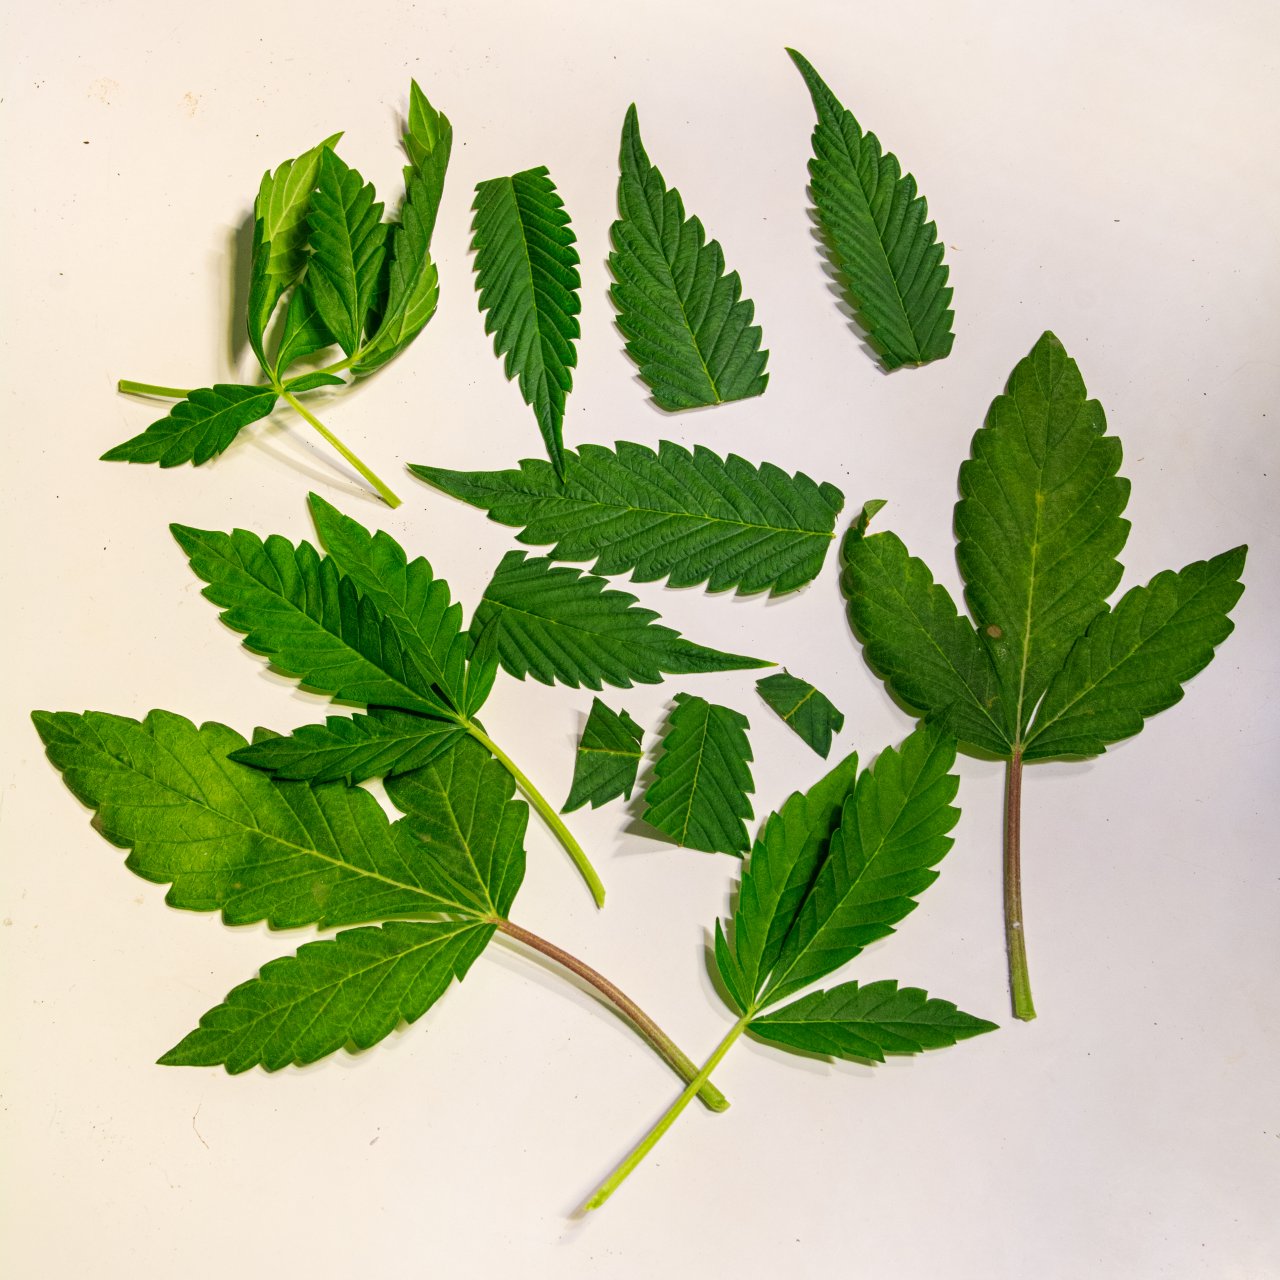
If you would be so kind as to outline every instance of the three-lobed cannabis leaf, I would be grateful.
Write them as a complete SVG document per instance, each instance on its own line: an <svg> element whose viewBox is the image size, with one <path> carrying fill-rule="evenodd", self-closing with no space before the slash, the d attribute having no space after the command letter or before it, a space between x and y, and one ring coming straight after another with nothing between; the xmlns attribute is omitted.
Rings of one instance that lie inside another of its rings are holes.
<svg viewBox="0 0 1280 1280"><path fill-rule="evenodd" d="M267 382L262 386L222 384L192 390L121 381L121 391L178 399L168 415L103 455L103 459L175 466L187 461L199 466L225 451L243 428L270 415L282 398L329 441L392 507L400 502L393 492L321 424L297 397L311 391L345 385L343 372L357 378L374 372L405 349L435 313L439 281L429 250L451 148L452 130L447 118L433 108L414 81L404 142L410 162L404 169L405 191L398 222L384 222L374 188L335 154L339 133L264 175L254 205L254 234L246 319L249 342ZM343 356L318 369L294 369L336 346ZM283 318L273 347L268 332L283 307Z"/></svg>
<svg viewBox="0 0 1280 1280"><path fill-rule="evenodd" d="M485 313L485 332L494 334L495 352L504 358L507 377L517 376L522 397L533 408L554 473L563 480L566 468L562 430L566 398L571 389L580 311L578 257L568 215L545 166L478 183L475 196L472 247L475 252L475 280L480 310Z"/></svg>
<svg viewBox="0 0 1280 1280"><path fill-rule="evenodd" d="M1013 371L1005 394L996 399L960 471L960 499L956 508L957 555L972 621L959 614L949 594L891 532L868 535L866 514L856 519L843 544L843 581L851 623L871 664L899 699L967 744L1007 759L1006 916L1014 1013L1025 1020L1035 1016L1026 967L1020 884L1019 803L1024 762L1099 755L1112 743L1139 732L1145 719L1180 700L1185 682L1205 666L1233 627L1228 615L1239 598L1246 548L1242 546L1130 589L1112 608L1107 602L1122 576L1118 559L1130 527L1122 517L1130 486L1118 474L1122 452L1097 401L1089 400L1078 368L1055 336L1046 332Z"/></svg>
<svg viewBox="0 0 1280 1280"><path fill-rule="evenodd" d="M516 470L464 472L414 465L410 470L446 493L485 510L494 521L523 528L519 541L551 546L550 559L594 562L594 572L605 575L630 573L634 581L667 580L672 587L706 584L710 591L733 589L744 594L768 590L772 596L795 590L817 577L833 539L835 519L844 506L844 495L832 483L816 483L803 473L789 474L769 462L756 467L734 454L723 459L702 445L690 450L664 439L656 449L620 440L613 449L589 443L565 454L566 477L561 480L550 464L525 458Z"/></svg>
<svg viewBox="0 0 1280 1280"><path fill-rule="evenodd" d="M596 808L619 796L629 798L635 783L642 754L643 730L624 709L615 711L597 697L593 703L576 748L574 772L570 793L561 809L561 813L568 813L588 802Z"/></svg>
<svg viewBox="0 0 1280 1280"><path fill-rule="evenodd" d="M753 758L747 735L749 722L740 712L685 693L678 693L662 737L662 751L654 766L654 777L645 794L644 820L673 839L677 845L707 852L743 855L749 844L745 821L753 815L749 795L755 790L749 765Z"/></svg>
<svg viewBox="0 0 1280 1280"><path fill-rule="evenodd" d="M993 1029L993 1023L958 1010L954 1004L892 981L848 982L791 999L854 959L869 943L891 934L939 873L934 869L951 847L950 831L957 821L954 737L927 723L916 729L899 748L883 750L873 767L859 771L856 754L845 758L805 793L795 793L762 824L744 871L731 921L717 924L713 955L726 1000L738 1019L699 1073L706 1079L743 1032L783 1048L836 1057L880 1062L889 1054L912 1054L949 1045ZM687 1090L587 1202L589 1209L601 1205L638 1164L694 1095Z"/></svg>
<svg viewBox="0 0 1280 1280"><path fill-rule="evenodd" d="M787 50L809 89L817 116L809 172L817 216L848 301L867 340L884 369L923 364L946 356L953 347L951 293L935 224L927 220L927 206L911 174L903 176L896 156L883 150L875 134L863 131L853 114L842 105L806 58L794 50Z"/></svg>
<svg viewBox="0 0 1280 1280"><path fill-rule="evenodd" d="M651 163L641 140L635 105L627 110L622 132L618 197L619 217L610 231L614 249L608 260L614 280L611 295L628 352L658 406L670 412L761 395L767 384L767 351L761 350L761 330L754 322L754 304L743 296L737 271L726 273L724 255L717 240L708 242L700 219L686 216L680 193L667 187L660 171Z"/></svg>
<svg viewBox="0 0 1280 1280"><path fill-rule="evenodd" d="M824 694L812 685L785 670L758 680L756 687L763 701L812 749L825 760L829 754L832 737L843 729L844 716Z"/></svg>

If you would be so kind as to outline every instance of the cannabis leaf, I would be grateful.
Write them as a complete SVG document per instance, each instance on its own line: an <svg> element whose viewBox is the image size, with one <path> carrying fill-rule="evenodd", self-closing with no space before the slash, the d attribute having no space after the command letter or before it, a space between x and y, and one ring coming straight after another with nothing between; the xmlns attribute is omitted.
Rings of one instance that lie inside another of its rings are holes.
<svg viewBox="0 0 1280 1280"><path fill-rule="evenodd" d="M725 274L724 256L718 241L707 242L702 224L696 217L687 218L679 192L668 189L660 172L650 162L641 141L635 105L628 108L622 132L618 197L620 217L613 225L609 264L615 282L610 291L626 346L659 407L671 411L757 396L765 390L767 351L760 350L761 330L753 323L754 303L741 297L741 281L736 271Z"/></svg>
<svg viewBox="0 0 1280 1280"><path fill-rule="evenodd" d="M764 701L824 760L829 754L832 736L842 730L845 716L815 687L785 671L758 680L756 687Z"/></svg>
<svg viewBox="0 0 1280 1280"><path fill-rule="evenodd" d="M563 813L571 812L589 801L595 809L619 795L629 799L635 782L641 757L642 730L624 709L616 712L596 697L593 703L577 747L571 791L562 808Z"/></svg>
<svg viewBox="0 0 1280 1280"><path fill-rule="evenodd" d="M935 223L927 221L927 206L911 174L903 176L896 156L883 151L875 134L863 131L854 116L838 101L810 63L795 50L787 50L810 91L817 116L809 171L817 214L849 302L868 341L887 371L906 364L920 365L946 356L953 346L951 292Z"/></svg>
<svg viewBox="0 0 1280 1280"><path fill-rule="evenodd" d="M771 1008L841 967L916 908L916 898L938 877L934 868L951 847L950 831L960 815L956 808L955 739L927 723L860 773L855 754L842 761L807 792L794 794L762 824L742 877L736 908L727 929L718 922L713 955L729 1004L739 1017L698 1074L707 1078L744 1031L779 1048L870 1061L947 1046L995 1028L993 1024L897 982L845 983L808 994L779 1008ZM688 1089L585 1204L599 1208L635 1168L694 1096Z"/></svg>
<svg viewBox="0 0 1280 1280"><path fill-rule="evenodd" d="M749 846L745 820L753 815L748 795L755 790L749 767L752 757L747 735L749 725L745 715L689 694L678 693L662 741L662 752L655 765L655 779L646 791L644 819L683 847L706 851L743 855Z"/></svg>
<svg viewBox="0 0 1280 1280"><path fill-rule="evenodd" d="M657 624L657 612L638 606L634 595L606 588L606 580L514 550L502 559L470 624L473 636L494 623L500 664L514 677L599 689L605 683L626 688L635 683L659 683L663 673L688 674L767 666L768 662L707 648L684 639L673 629Z"/></svg>
<svg viewBox="0 0 1280 1280"><path fill-rule="evenodd" d="M108 450L99 460L156 463L163 467L171 467L186 462L201 465L224 451L245 426L269 416L278 401L279 393L271 387L216 384L212 387L191 390L161 419L151 425L142 433Z"/></svg>
<svg viewBox="0 0 1280 1280"><path fill-rule="evenodd" d="M523 459L516 471L463 472L413 465L411 471L451 495L489 512L491 520L524 528L519 540L532 544L553 544L550 559L594 561L594 573L610 575L630 572L635 582L666 578L673 587L706 583L712 592L732 588L744 593L768 590L773 596L799 588L818 575L833 537L834 524L845 496L832 484L817 484L802 472L791 476L769 462L757 467L732 454L725 460L700 445L692 451L666 440L656 450L619 440L613 450L591 443L565 455L567 476L562 482L551 466L540 460Z"/></svg>
<svg viewBox="0 0 1280 1280"><path fill-rule="evenodd" d="M384 223L374 188L335 154L339 133L264 175L254 206L254 236L246 319L249 341L267 382L259 387L222 384L194 390L121 380L121 392L178 400L167 416L103 455L103 460L200 465L224 451L244 427L267 416L281 398L325 438L392 508L400 499L316 417L298 397L319 388L345 386L344 372L356 378L372 373L405 349L435 313L439 280L429 250L451 148L452 128L413 82L405 144L411 163L404 168L405 195L398 222ZM346 358L289 376L295 365L337 345ZM267 333L283 301L284 314L274 352L268 350Z"/></svg>
<svg viewBox="0 0 1280 1280"><path fill-rule="evenodd" d="M505 356L506 377L518 376L521 395L533 409L556 476L565 477L562 424L576 358L574 343L579 336L579 260L568 216L545 166L482 182L476 188L472 242L480 310L486 313L485 332L494 334L496 355Z"/></svg>
<svg viewBox="0 0 1280 1280"><path fill-rule="evenodd" d="M1180 700L1184 683L1205 666L1232 628L1228 615L1240 596L1246 547L1239 547L1133 588L1111 609L1107 602L1122 574L1118 559L1130 527L1122 517L1130 486L1118 474L1122 453L1097 401L1088 400L1079 369L1054 335L1046 332L1014 370L1005 394L997 398L960 471L960 500L956 506L957 556L973 622L959 614L948 593L892 533L868 535L866 515L855 521L845 539L843 584L851 621L871 664L898 698L970 745L1008 760L1006 831L1006 918L1015 1016L1035 1017L1026 968L1020 885L1019 807L1024 762L1095 755L1141 729L1144 719Z"/></svg>

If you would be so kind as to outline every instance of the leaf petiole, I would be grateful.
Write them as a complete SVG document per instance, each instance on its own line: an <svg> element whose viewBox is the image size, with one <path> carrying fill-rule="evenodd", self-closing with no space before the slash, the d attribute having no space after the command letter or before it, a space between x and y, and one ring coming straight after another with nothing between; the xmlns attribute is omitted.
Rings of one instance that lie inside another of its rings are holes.
<svg viewBox="0 0 1280 1280"><path fill-rule="evenodd" d="M121 393L179 400L186 399L191 393L191 389L183 389L136 382L127 380L120 380L117 385L117 389Z"/></svg>
<svg viewBox="0 0 1280 1280"><path fill-rule="evenodd" d="M303 405L297 397L281 387L279 389L286 402L310 425L373 487L381 498L393 509L401 505L401 499Z"/></svg>
<svg viewBox="0 0 1280 1280"><path fill-rule="evenodd" d="M593 987L627 1019L638 1032L687 1084L700 1080L695 1092L711 1111L722 1112L730 1105L721 1092L700 1072L696 1065L636 1003L600 973L552 943L506 919L499 919L494 922L500 932L548 957Z"/></svg>
<svg viewBox="0 0 1280 1280"><path fill-rule="evenodd" d="M602 1206L642 1161L708 1081L711 1074L748 1025L752 1014L747 1012L736 1022L683 1092L633 1150L599 1186L583 1205L586 1210L593 1210Z"/></svg>
<svg viewBox="0 0 1280 1280"><path fill-rule="evenodd" d="M597 906L603 906L605 895L604 886L587 855L554 808L520 769L473 721L465 726L472 737L485 746L513 777L522 794L537 811L563 846L589 888Z"/></svg>
<svg viewBox="0 0 1280 1280"><path fill-rule="evenodd" d="M1021 892L1020 853L1020 807L1023 762L1020 749L1015 749L1008 761L1006 791L1004 869L1004 899L1007 949L1014 1016L1022 1020L1033 1020L1036 1015L1031 993L1026 955Z"/></svg>

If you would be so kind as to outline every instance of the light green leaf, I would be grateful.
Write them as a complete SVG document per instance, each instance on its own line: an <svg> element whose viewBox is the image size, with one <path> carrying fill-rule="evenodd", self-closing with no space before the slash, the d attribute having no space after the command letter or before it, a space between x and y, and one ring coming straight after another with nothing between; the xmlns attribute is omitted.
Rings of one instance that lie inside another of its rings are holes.
<svg viewBox="0 0 1280 1280"><path fill-rule="evenodd" d="M746 717L733 710L684 693L678 693L662 739L662 752L655 765L655 779L646 791L643 819L669 836L680 846L705 851L742 855L750 845L744 820L753 816L748 795L755 790L749 767L752 757L746 731L749 727Z"/></svg>
<svg viewBox="0 0 1280 1280"><path fill-rule="evenodd" d="M463 732L456 724L401 711L377 707L367 714L328 717L323 725L303 725L287 736L272 735L232 754L233 759L285 779L300 779L314 782L343 781L350 784L416 769L453 746Z"/></svg>
<svg viewBox="0 0 1280 1280"><path fill-rule="evenodd" d="M315 188L322 154L332 149L342 135L336 133L296 159L284 162L275 171L264 174L254 206L255 225L247 324L251 344L264 370L270 371L263 348L264 333L281 295L301 279L309 258L307 221Z"/></svg>
<svg viewBox="0 0 1280 1280"><path fill-rule="evenodd" d="M629 799L635 782L641 757L642 728L623 710L616 712L596 697L577 746L571 791L560 812L568 813L589 802L594 809L619 796Z"/></svg>
<svg viewBox="0 0 1280 1280"><path fill-rule="evenodd" d="M147 881L172 885L165 901L178 909L221 912L228 925L264 922L276 928L353 924L398 915L440 911L477 914L476 908L438 867L404 824L392 825L374 797L360 788L277 781L229 759L246 741L231 729L213 722L199 727L169 712L153 711L142 722L104 713L34 713L33 718L51 760L74 795L96 811L95 826L112 843L132 850L126 866Z"/></svg>
<svg viewBox="0 0 1280 1280"><path fill-rule="evenodd" d="M245 633L245 646L270 658L275 665L312 688L341 700L451 717L452 708L433 687L434 671L424 670L420 653L405 646L396 628L388 626L373 600L361 595L350 578L340 576L333 559L322 559L307 542L295 546L275 535L264 541L243 529L227 534L174 525L171 531L188 556L194 572L209 585L202 594L223 609L222 620L233 629Z"/></svg>
<svg viewBox="0 0 1280 1280"><path fill-rule="evenodd" d="M853 981L827 991L812 993L789 1005L752 1020L748 1028L761 1038L788 1048L840 1058L883 1062L886 1054L913 1054L954 1044L997 1028L995 1024L962 1012L951 1002L929 998L924 990L909 987L900 989L894 980L861 985Z"/></svg>
<svg viewBox="0 0 1280 1280"><path fill-rule="evenodd" d="M672 411L756 396L765 390L767 351L760 350L761 330L753 324L754 304L743 297L738 272L725 273L724 256L718 241L707 242L703 226L696 217L687 218L679 192L668 189L660 172L650 162L641 141L635 105L628 109L622 133L618 198L620 217L610 231L614 248L608 261L615 282L610 291L627 348L659 407Z"/></svg>
<svg viewBox="0 0 1280 1280"><path fill-rule="evenodd" d="M813 156L809 164L812 197L847 298L868 341L887 371L905 364L918 365L947 356L952 346L952 292L935 223L927 221L927 205L910 174L903 176L896 156L883 151L876 135L862 130L852 113L843 107L807 60L795 50L787 50L810 90L818 119L812 138Z"/></svg>
<svg viewBox="0 0 1280 1280"><path fill-rule="evenodd" d="M571 389L580 312L578 258L568 216L545 166L482 182L476 186L472 245L480 310L486 313L485 333L494 335L496 355L505 356L506 377L518 376L521 395L534 411L554 472L563 479L565 468L562 429L566 398Z"/></svg>
<svg viewBox="0 0 1280 1280"><path fill-rule="evenodd" d="M159 1060L160 1066L223 1066L232 1075L260 1065L270 1071L317 1060L346 1046L363 1051L389 1035L403 1022L412 1023L443 995L455 977L460 981L493 935L493 926L470 922L393 923L347 931L331 939L304 944L295 955L268 962L256 978L235 988L223 1003L203 1015L199 1026Z"/></svg>
<svg viewBox="0 0 1280 1280"><path fill-rule="evenodd" d="M1216 648L1234 628L1227 616L1244 591L1239 579L1244 567L1246 547L1238 547L1212 559L1158 574L1147 586L1131 588L1112 611L1099 614L1072 649L1064 666L1054 677L1036 713L1022 753L1025 760L1077 755L1089 756L1104 752L1107 744L1140 732L1144 719L1172 705L1183 697L1183 684L1209 663Z"/></svg>
<svg viewBox="0 0 1280 1280"><path fill-rule="evenodd" d="M606 580L514 550L502 559L472 620L471 633L477 636L491 623L498 622L497 642L501 664L519 680L528 675L545 684L556 682L599 690L604 683L625 688L635 683L659 683L663 674L702 673L772 665L753 658L719 652L685 640L675 630L658 624L655 611L638 606L632 594L606 589Z"/></svg>
<svg viewBox="0 0 1280 1280"><path fill-rule="evenodd" d="M453 131L449 118L434 108L415 80L411 82L409 115L403 141L411 164L405 168L406 193L415 205L425 243L429 246L433 233L451 153ZM422 184L421 196L414 196L412 189L416 178Z"/></svg>
<svg viewBox="0 0 1280 1280"><path fill-rule="evenodd" d="M436 576L427 560L419 556L411 561L397 542L383 530L373 534L314 493L309 498L309 505L321 543L341 574L353 583L363 597L372 602L435 687L436 697L452 709L461 708L467 640L461 631L462 607L452 601L448 584Z"/></svg>
<svg viewBox="0 0 1280 1280"><path fill-rule="evenodd" d="M660 441L657 452L642 445L619 441L613 450L591 443L565 455L567 476L562 482L547 462L525 459L516 471L460 472L420 466L410 467L417 475L455 497L486 510L494 521L523 528L521 542L552 545L551 559L595 561L594 572L607 575L630 572L635 581L667 579L672 587L707 583L712 591L734 588L743 593L767 590L776 596L812 581L822 567L844 499L835 485L817 484L801 472L791 476L769 462L757 467L732 454L725 460L700 445L691 452L669 441Z"/></svg>
<svg viewBox="0 0 1280 1280"><path fill-rule="evenodd" d="M319 318L348 357L359 347L381 269L388 227L382 223L383 204L376 202L374 188L329 150L323 151L308 219L309 242L313 251L303 286L309 293Z"/></svg>
<svg viewBox="0 0 1280 1280"><path fill-rule="evenodd" d="M335 338L321 316L311 290L305 287L298 287L291 293L285 312L285 319L275 360L276 376L282 376L296 362L333 345ZM335 378L335 384L341 384L343 380Z"/></svg>
<svg viewBox="0 0 1280 1280"><path fill-rule="evenodd" d="M456 900L470 903L481 915L506 917L524 876L525 862L523 839L529 817L526 802L513 798L515 785L511 774L472 738L460 738L450 750L439 754L421 768L389 778L386 787L389 798L406 816L402 823L427 848L433 866L449 880Z"/></svg>
<svg viewBox="0 0 1280 1280"><path fill-rule="evenodd" d="M225 450L245 426L269 416L279 398L271 387L217 384L213 387L194 390L173 406L168 415L152 424L142 433L114 447L102 455L101 460L159 464L163 468L187 462L200 466Z"/></svg>
<svg viewBox="0 0 1280 1280"><path fill-rule="evenodd" d="M849 755L805 793L795 793L761 825L742 879L732 925L732 949L725 948L725 961L716 954L725 983L741 992L740 1012L756 999L778 959L818 871L828 854L833 834L839 827L845 802L853 793L858 771L857 754Z"/></svg>
<svg viewBox="0 0 1280 1280"><path fill-rule="evenodd" d="M839 830L831 837L830 849L802 903L761 998L761 1005L776 1003L845 964L870 943L893 932L893 926L916 907L915 899L938 877L933 868L952 846L948 833L958 820L959 810L952 805L959 779L950 771L955 759L955 739L926 724L909 736L898 750L888 749L858 778L853 797L845 802Z"/></svg>
<svg viewBox="0 0 1280 1280"><path fill-rule="evenodd" d="M833 735L840 732L844 723L844 715L816 687L784 671L758 680L756 687L764 701L819 755L824 759L828 756Z"/></svg>
<svg viewBox="0 0 1280 1280"><path fill-rule="evenodd" d="M957 555L974 624L992 656L1008 718L1005 731L1012 743L1024 735L1034 710L1076 639L1102 610L1123 572L1116 557L1124 545L1130 525L1120 517L1129 496L1129 483L1117 475L1121 459L1120 441L1105 434L1105 418L1099 402L1088 400L1079 370L1053 334L1045 333L1012 373L1006 393L996 399L960 470L960 499L956 508Z"/></svg>
<svg viewBox="0 0 1280 1280"><path fill-rule="evenodd" d="M344 386L345 382L340 376L321 370L299 375L284 382L284 389L297 395L314 389L337 386Z"/></svg>

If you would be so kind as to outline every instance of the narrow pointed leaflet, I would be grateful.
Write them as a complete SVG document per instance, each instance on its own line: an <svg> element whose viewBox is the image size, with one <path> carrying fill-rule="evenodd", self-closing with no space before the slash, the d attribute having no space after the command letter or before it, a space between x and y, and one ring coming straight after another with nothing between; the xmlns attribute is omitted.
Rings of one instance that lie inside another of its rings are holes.
<svg viewBox="0 0 1280 1280"><path fill-rule="evenodd" d="M812 685L784 671L758 680L756 688L769 707L822 758L827 758L833 736L843 729L844 716L824 694Z"/></svg>
<svg viewBox="0 0 1280 1280"><path fill-rule="evenodd" d="M952 348L952 293L935 224L927 219L927 206L911 174L903 175L897 157L883 150L875 134L863 131L853 114L842 105L805 57L794 50L787 50L811 93L817 117L809 170L818 219L848 301L868 342L887 371L903 365L920 365L946 356Z"/></svg>
<svg viewBox="0 0 1280 1280"><path fill-rule="evenodd" d="M388 777L424 766L464 734L482 744L509 773L567 852L600 905L604 889L587 856L551 804L474 719L493 684L493 666L472 681L461 609L425 558L410 560L392 537L369 531L314 495L310 506L328 555L303 542L296 546L275 535L264 541L243 529L227 534L177 526L173 529L195 572L209 584L203 594L223 609L223 622L245 635L245 644L311 689L370 708L369 715L301 728L291 735L269 735L236 752L236 760L288 777L321 780Z"/></svg>
<svg viewBox="0 0 1280 1280"><path fill-rule="evenodd" d="M560 811L566 814L589 802L594 809L619 796L629 798L635 783L641 757L642 729L625 710L615 711L596 697L577 746L571 791Z"/></svg>
<svg viewBox="0 0 1280 1280"><path fill-rule="evenodd" d="M750 769L752 755L747 737L748 721L742 714L693 695L678 693L662 739L662 752L655 765L655 776L645 795L644 819L684 848L743 855L749 846L745 820L753 816L749 795L755 790Z"/></svg>
<svg viewBox="0 0 1280 1280"><path fill-rule="evenodd" d="M913 987L899 987L896 981L846 982L770 1009L853 959L869 941L889 935L937 875L933 869L952 845L948 833L957 820L954 738L926 724L860 774L854 754L842 761L806 793L796 793L762 824L742 877L736 910L727 927L717 922L714 951L716 967L736 1020L694 1080L707 1078L744 1031L778 1048L871 1062L948 1046L993 1029L995 1025ZM688 1087L644 1138L585 1203L588 1209L600 1207L650 1151L695 1095Z"/></svg>
<svg viewBox="0 0 1280 1280"><path fill-rule="evenodd" d="M668 188L659 170L652 165L641 140L635 105L630 106L622 130L618 203L620 216L610 231L614 248L608 260L614 280L611 295L628 352L660 408L673 411L756 396L765 391L767 351L761 351L761 329L753 324L754 304L743 296L738 272L726 273L724 256L718 241L708 241L701 221L687 216L679 192Z"/></svg>
<svg viewBox="0 0 1280 1280"><path fill-rule="evenodd" d="M743 594L767 590L774 596L800 588L819 574L833 540L835 520L845 500L834 484L816 483L803 473L790 475L769 462L757 467L732 454L725 460L700 445L690 451L670 441L660 441L657 450L620 440L613 449L589 443L565 454L567 475L563 482L545 461L525 459L515 471L461 472L421 466L410 467L415 474L454 497L486 510L493 521L523 527L520 542L551 546L550 559L594 562L593 572L604 575L628 573L638 582L666 579L672 587L706 584L711 591L734 589Z"/></svg>
<svg viewBox="0 0 1280 1280"><path fill-rule="evenodd" d="M398 222L384 222L374 188L335 154L339 133L264 175L254 204L254 237L245 320L249 341L267 382L260 387L223 384L192 390L128 381L119 382L121 392L178 400L167 416L103 455L104 461L153 462L167 468L187 461L199 466L222 453L245 427L268 416L281 398L340 454L391 507L399 505L399 497L320 421L300 397L315 390L345 386L344 372L359 378L381 367L408 346L434 314L438 297L438 276L429 251L451 147L452 128L413 82L405 144L411 163L404 168L405 194ZM344 357L318 369L308 367L336 346ZM283 308L283 322L272 324ZM302 370L289 373L302 360Z"/></svg>
<svg viewBox="0 0 1280 1280"><path fill-rule="evenodd" d="M565 474L562 426L576 355L580 311L578 257L569 218L545 166L478 183L474 205L473 242L479 307L485 314L485 333L494 335L496 354L505 357L506 376L517 376L522 397L534 411L552 467L561 480Z"/></svg>
<svg viewBox="0 0 1280 1280"><path fill-rule="evenodd" d="M1013 371L1005 394L997 398L960 471L960 499L956 508L957 555L973 622L959 613L949 594L892 533L867 534L869 513L855 521L844 542L842 582L854 631L863 642L867 659L897 698L970 745L1008 760L1005 841L1005 915L1014 1013L1024 1020L1035 1016L1027 969L1021 894L1020 803L1024 762L1101 754L1109 744L1139 732L1145 719L1181 699L1185 682L1206 666L1233 626L1228 615L1241 595L1246 547L1158 575L1147 586L1132 588L1113 608L1107 603L1123 573L1118 560L1130 527L1122 515L1130 488L1119 472L1122 451L1097 402L1088 399L1078 368L1055 336L1047 332Z"/></svg>
<svg viewBox="0 0 1280 1280"><path fill-rule="evenodd" d="M230 1073L308 1063L342 1048L365 1049L421 1015L466 973L497 931L509 933L589 982L687 1082L698 1069L631 999L584 963L507 919L524 873L527 806L514 797L514 779L481 745L465 738L391 784L390 791L407 816L393 823L371 794L358 787L277 780L234 760L245 739L219 723L198 726L171 712L153 711L143 721L97 712L32 714L50 760L76 797L95 812L94 826L112 843L130 850L127 865L137 876L170 886L166 901L178 909L221 912L227 924L266 923L274 928L357 926L328 939L303 944L295 955L274 960L201 1018L199 1026L159 1060L166 1065L223 1065ZM727 1105L718 1090L704 1084L700 1096L714 1110Z"/></svg>
<svg viewBox="0 0 1280 1280"><path fill-rule="evenodd" d="M604 683L627 689L634 683L659 683L663 674L696 674L773 665L767 661L718 651L688 641L672 629L659 624L656 612L640 607L629 593L606 589L606 580L514 550L502 559L472 620L472 634L496 623L499 656L503 667L519 680L529 676L541 682L600 689Z"/></svg>

